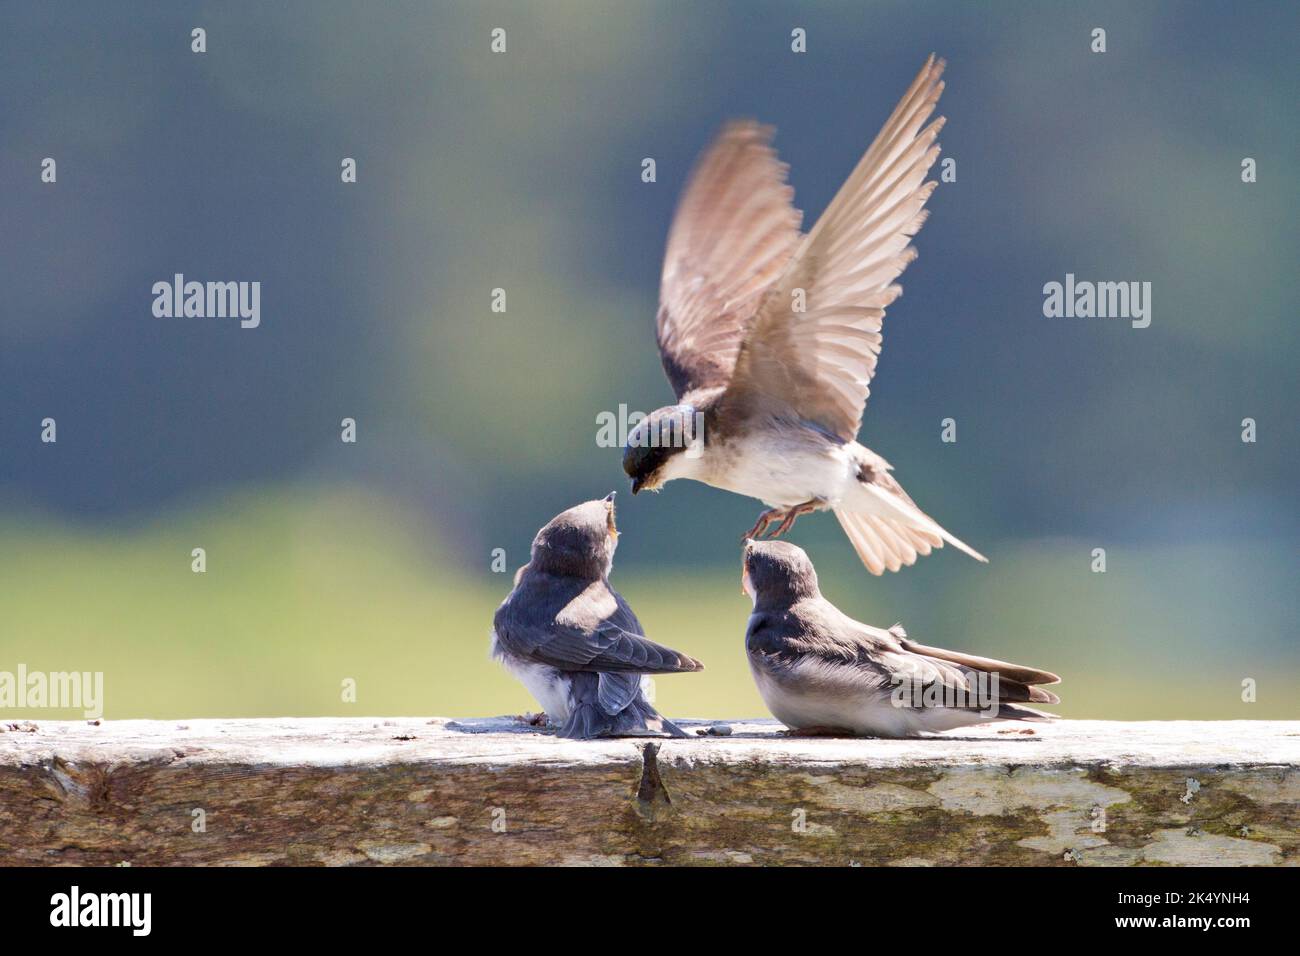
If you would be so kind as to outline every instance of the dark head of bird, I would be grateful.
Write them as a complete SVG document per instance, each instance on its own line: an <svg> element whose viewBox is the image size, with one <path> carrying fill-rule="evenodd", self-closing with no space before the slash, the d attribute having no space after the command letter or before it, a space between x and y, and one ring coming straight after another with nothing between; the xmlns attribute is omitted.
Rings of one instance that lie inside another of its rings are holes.
<svg viewBox="0 0 1300 956"><path fill-rule="evenodd" d="M815 568L808 556L801 548L783 541L749 539L744 544L742 586L754 599L756 604L783 604L820 594Z"/></svg>
<svg viewBox="0 0 1300 956"><path fill-rule="evenodd" d="M554 574L597 580L609 574L617 542L618 533L615 522L614 492L605 498L589 501L566 510L552 519L537 533L532 544L529 568Z"/></svg>
<svg viewBox="0 0 1300 956"><path fill-rule="evenodd" d="M703 416L691 405L676 405L657 409L635 426L629 433L623 456L623 469L631 480L631 489L634 496L641 490L657 490L668 480L674 477L674 466L682 460L677 456L699 457L704 443Z"/></svg>

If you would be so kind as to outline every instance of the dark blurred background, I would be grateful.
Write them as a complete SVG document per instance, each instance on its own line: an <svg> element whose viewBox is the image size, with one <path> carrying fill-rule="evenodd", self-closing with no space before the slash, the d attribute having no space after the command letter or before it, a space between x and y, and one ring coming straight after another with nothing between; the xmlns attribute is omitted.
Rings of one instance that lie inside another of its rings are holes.
<svg viewBox="0 0 1300 956"><path fill-rule="evenodd" d="M828 598L882 627L900 620L917 639L1045 667L1063 674L1061 714L1098 718L1295 718L1297 689L1297 249L1296 4L761 4L741 3L3 3L0 20L0 670L103 670L109 718L297 714L489 714L537 707L486 655L489 622L537 528L563 507L625 487L617 450L596 445L596 416L621 404L648 411L672 399L653 345L653 319L665 232L691 162L726 118L748 115L772 124L810 227L933 49L948 59L943 156L957 159L957 182L941 184L887 327L861 440L887 457L912 495L937 520L991 558L985 567L949 548L885 579L864 572L830 515L803 518L793 536L816 560ZM736 716L762 713L741 652L749 601L740 594L737 539L762 506L698 484L677 481L658 496L619 496L622 544L614 577L654 637L706 660L706 673L659 680L659 702L671 715ZM243 330L235 319L153 318L151 286L180 272L197 281L261 281L261 327ZM1081 279L1152 282L1152 323L1043 317L1043 285L1069 273ZM358 182L340 182L342 158L357 159ZM39 441L43 418L57 419L57 444ZM57 184L41 183L42 158L57 160ZM1258 183L1241 182L1242 158L1257 160ZM807 54L790 52L793 28L807 30ZM207 53L191 53L192 28L207 30ZM1092 28L1106 29L1107 53L1090 52ZM342 418L357 420L357 443L340 441ZM941 420L956 419L957 443L940 442ZM339 699L343 679L358 681L357 704ZM656 159L657 183L641 182L642 158ZM207 572L191 572L192 548L206 548ZM506 53L489 52L494 27L506 29ZM507 313L490 311L496 287L507 290ZM1258 442L1240 440L1245 417L1257 421ZM1258 702L1242 702L1244 679L1258 681ZM1091 571L1093 548L1106 549L1106 573ZM508 574L491 570L494 548L505 549Z"/></svg>

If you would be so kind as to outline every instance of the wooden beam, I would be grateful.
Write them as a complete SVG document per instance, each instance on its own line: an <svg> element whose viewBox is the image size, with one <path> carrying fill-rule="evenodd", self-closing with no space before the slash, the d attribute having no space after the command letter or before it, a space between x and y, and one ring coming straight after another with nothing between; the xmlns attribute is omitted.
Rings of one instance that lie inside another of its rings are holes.
<svg viewBox="0 0 1300 956"><path fill-rule="evenodd" d="M265 864L675 864L987 865L1300 864L1300 722L1119 722L1085 721L994 725L934 738L900 741L786 737L772 721L729 721L730 734L666 740L566 741L514 719L317 718L293 719L8 723L0 735L0 864L260 865ZM711 722L682 721L695 734Z"/></svg>

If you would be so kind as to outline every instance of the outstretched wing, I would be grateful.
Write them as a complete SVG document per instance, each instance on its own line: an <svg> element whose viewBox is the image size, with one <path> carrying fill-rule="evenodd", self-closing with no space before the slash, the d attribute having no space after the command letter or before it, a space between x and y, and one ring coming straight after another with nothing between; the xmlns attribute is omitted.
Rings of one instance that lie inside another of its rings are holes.
<svg viewBox="0 0 1300 956"><path fill-rule="evenodd" d="M678 398L696 389L725 385L734 369L740 340L763 295L782 274L799 239L801 215L792 205L793 191L785 182L786 168L770 145L773 129L750 122L732 122L725 127L694 168L670 227L664 262L657 319L657 339L665 371Z"/></svg>
<svg viewBox="0 0 1300 956"><path fill-rule="evenodd" d="M935 143L943 118L925 126L942 92L944 63L932 55L844 185L801 245L753 319L739 351L728 392L728 406L755 414L789 415L815 423L847 442L855 439L881 347L881 330L885 309L902 291L894 281L917 254L909 242L926 219L922 208L937 184L923 182L940 149Z"/></svg>

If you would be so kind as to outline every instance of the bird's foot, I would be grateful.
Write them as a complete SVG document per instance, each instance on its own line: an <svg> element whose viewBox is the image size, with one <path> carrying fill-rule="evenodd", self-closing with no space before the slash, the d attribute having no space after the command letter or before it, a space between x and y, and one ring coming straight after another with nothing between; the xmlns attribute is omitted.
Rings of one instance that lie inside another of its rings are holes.
<svg viewBox="0 0 1300 956"><path fill-rule="evenodd" d="M799 516L812 512L825 505L825 499L816 498L791 507L784 513L781 522L771 536L773 538L778 538L790 530Z"/></svg>
<svg viewBox="0 0 1300 956"><path fill-rule="evenodd" d="M517 718L527 726L544 727L547 725L549 719L546 713L544 711L536 713L527 712Z"/></svg>
<svg viewBox="0 0 1300 956"><path fill-rule="evenodd" d="M752 528L742 536L742 543L748 539L757 539L761 537L771 523L783 517L783 513L778 509L773 508L765 511L760 514L756 522Z"/></svg>
<svg viewBox="0 0 1300 956"><path fill-rule="evenodd" d="M793 729L788 729L784 732L787 737L849 737L856 736L849 729L826 726L810 726Z"/></svg>

